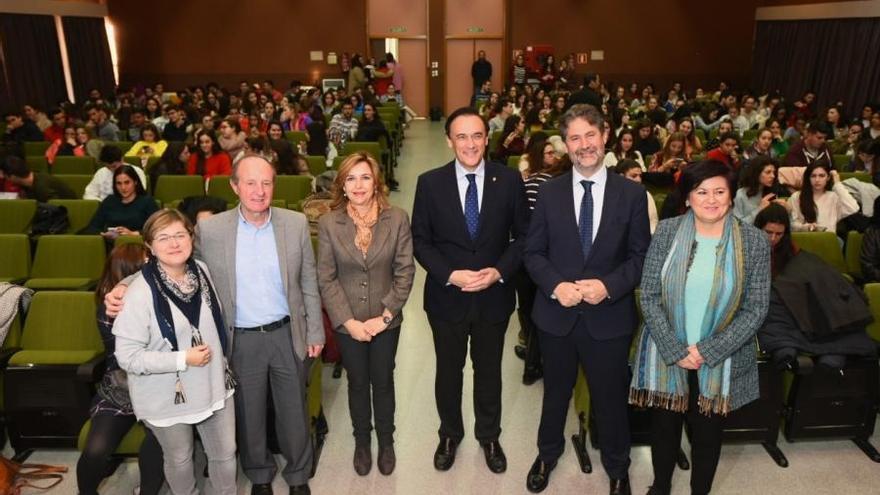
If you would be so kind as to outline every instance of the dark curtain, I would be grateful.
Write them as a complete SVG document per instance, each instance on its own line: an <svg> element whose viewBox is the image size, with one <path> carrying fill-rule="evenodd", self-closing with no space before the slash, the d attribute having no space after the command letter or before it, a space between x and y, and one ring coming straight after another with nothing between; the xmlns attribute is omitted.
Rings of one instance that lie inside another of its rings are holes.
<svg viewBox="0 0 880 495"><path fill-rule="evenodd" d="M880 18L841 19L790 21L761 21L757 23L753 57L752 88L764 92L778 90L791 101L798 99L808 90L817 93L817 111L842 100L847 118L857 117L864 103L880 101L880 24Z"/></svg>
<svg viewBox="0 0 880 495"><path fill-rule="evenodd" d="M103 18L85 17L64 17L62 20L73 87L76 101L81 102L87 99L88 92L94 88L98 88L105 97L114 93L114 79L111 55Z"/></svg>
<svg viewBox="0 0 880 495"><path fill-rule="evenodd" d="M14 106L19 108L26 103L36 104L46 108L57 105L61 101L67 100L67 95L55 22L52 16L36 15L0 14L0 50L2 50L3 70L2 74L5 91L4 106Z"/></svg>

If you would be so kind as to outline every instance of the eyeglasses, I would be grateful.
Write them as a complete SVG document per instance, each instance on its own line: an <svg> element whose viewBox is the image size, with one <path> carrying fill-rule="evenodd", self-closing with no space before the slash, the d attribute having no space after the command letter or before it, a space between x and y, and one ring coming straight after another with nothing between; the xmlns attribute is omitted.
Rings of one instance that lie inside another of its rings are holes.
<svg viewBox="0 0 880 495"><path fill-rule="evenodd" d="M181 243L186 240L191 236L187 233L182 232L172 235L163 235L156 238L154 240L155 243L164 245L167 244L173 239L176 243Z"/></svg>

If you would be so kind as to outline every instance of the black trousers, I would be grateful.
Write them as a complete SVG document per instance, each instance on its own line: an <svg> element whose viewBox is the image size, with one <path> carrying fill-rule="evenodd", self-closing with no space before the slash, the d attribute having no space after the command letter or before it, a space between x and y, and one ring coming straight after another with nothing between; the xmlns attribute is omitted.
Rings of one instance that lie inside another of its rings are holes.
<svg viewBox="0 0 880 495"><path fill-rule="evenodd" d="M372 419L375 414L375 427L380 445L389 445L393 443L395 404L394 377L395 359L400 333L400 326L382 331L368 343L355 340L348 334L339 333L335 334L343 359L342 361L347 373L349 406L355 440L357 445L371 445Z"/></svg>
<svg viewBox="0 0 880 495"><path fill-rule="evenodd" d="M531 315L534 304L537 288L525 269L523 267L517 274L515 280L518 303L518 314L520 323L524 331L526 342L526 355L524 365L525 372L541 369L541 357L540 346L537 327L531 319Z"/></svg>
<svg viewBox="0 0 880 495"><path fill-rule="evenodd" d="M565 446L564 429L570 400L577 376L577 365L583 366L590 392L591 407L595 414L596 426L599 430L599 445L603 467L611 479L627 479L630 462L630 433L628 419L628 393L630 378L628 360L631 337L627 336L608 340L595 340L580 323L566 336L556 336L540 330L539 335L544 363L544 393L538 437L539 458L546 463L554 463L561 455Z"/></svg>
<svg viewBox="0 0 880 495"><path fill-rule="evenodd" d="M501 364L505 333L510 319L490 323L479 320L477 308L463 309L468 315L460 323L449 323L428 315L432 330L436 357L435 398L441 423L439 433L440 437L449 437L459 443L464 436L464 430L461 407L462 397L463 371L470 341L470 355L474 371L473 398L475 413L475 438L481 442L497 440L501 432Z"/></svg>
<svg viewBox="0 0 880 495"><path fill-rule="evenodd" d="M109 471L112 466L111 458L122 440L137 420L134 416L118 416L99 414L92 417L92 425L76 467L78 491L82 495L97 495L98 487L105 477L113 473ZM158 494L164 482L163 454L161 447L150 429L145 427L146 435L139 450L140 493L144 495L154 495Z"/></svg>
<svg viewBox="0 0 880 495"><path fill-rule="evenodd" d="M699 412L697 401L699 390L697 372L689 369L688 373L689 395L689 404L687 413L679 413L657 408L652 410L652 434L651 447L654 476L653 487L663 493L670 493L672 479L681 442L682 426L686 420L690 435L691 451L691 494L702 495L710 492L720 456L722 437L722 416L711 414L707 416Z"/></svg>

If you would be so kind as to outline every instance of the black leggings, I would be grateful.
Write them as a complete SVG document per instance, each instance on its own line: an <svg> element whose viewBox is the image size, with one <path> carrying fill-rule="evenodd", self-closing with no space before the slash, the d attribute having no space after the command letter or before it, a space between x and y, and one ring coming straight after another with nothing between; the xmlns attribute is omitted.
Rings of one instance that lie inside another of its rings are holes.
<svg viewBox="0 0 880 495"><path fill-rule="evenodd" d="M92 424L84 448L77 464L77 482L80 495L97 495L97 488L104 478L113 473L108 470L115 469L111 458L119 444L136 421L135 416L123 416L97 415L92 418ZM149 428L144 428L146 435L141 445L138 459L140 475L140 494L145 495L157 495L164 482L163 459L161 447Z"/></svg>

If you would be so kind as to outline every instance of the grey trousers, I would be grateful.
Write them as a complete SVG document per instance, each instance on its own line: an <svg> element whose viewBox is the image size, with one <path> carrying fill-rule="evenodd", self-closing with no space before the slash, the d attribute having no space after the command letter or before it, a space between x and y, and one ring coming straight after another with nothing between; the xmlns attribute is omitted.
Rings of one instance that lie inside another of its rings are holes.
<svg viewBox="0 0 880 495"><path fill-rule="evenodd" d="M270 386L274 406L276 431L279 446L286 461L282 476L289 486L295 486L307 483L311 469L313 456L306 399L306 384L307 374L304 363L294 353L289 324L270 332L250 332L236 331L232 357L232 365L238 380L235 401L237 421L237 434L240 458L243 471L253 484L271 483L277 471L276 461L267 447L267 405Z"/></svg>
<svg viewBox="0 0 880 495"><path fill-rule="evenodd" d="M215 411L213 415L200 423L194 425L186 424L179 424L168 427L157 427L146 423L153 432L163 450L165 476L171 491L175 495L198 495L193 464L194 426L198 431L208 459L208 469L209 475L207 493L218 495L235 495L237 490L236 478L237 468L235 455L236 451L235 434L235 414L232 398L227 398L223 409Z"/></svg>

